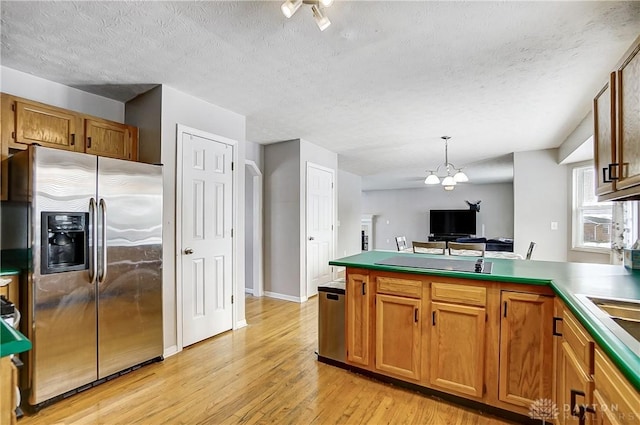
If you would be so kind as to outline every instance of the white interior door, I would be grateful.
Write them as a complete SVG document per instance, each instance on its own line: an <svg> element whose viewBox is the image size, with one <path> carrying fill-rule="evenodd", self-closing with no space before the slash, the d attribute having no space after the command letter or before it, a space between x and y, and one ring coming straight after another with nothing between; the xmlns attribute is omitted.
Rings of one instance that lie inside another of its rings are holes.
<svg viewBox="0 0 640 425"><path fill-rule="evenodd" d="M187 133L183 133L182 148L182 244L181 248L183 335L183 347L192 344L232 328L233 321L232 302L232 175L233 146Z"/></svg>
<svg viewBox="0 0 640 425"><path fill-rule="evenodd" d="M307 182L306 195L307 199L306 220L307 252L307 297L316 295L318 286L332 280L332 272L328 262L333 257L334 247L334 170L307 162Z"/></svg>

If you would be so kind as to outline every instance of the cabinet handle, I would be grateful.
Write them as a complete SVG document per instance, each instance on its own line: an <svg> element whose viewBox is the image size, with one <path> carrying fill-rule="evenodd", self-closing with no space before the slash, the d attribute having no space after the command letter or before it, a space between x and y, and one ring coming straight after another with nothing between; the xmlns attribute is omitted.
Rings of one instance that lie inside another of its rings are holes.
<svg viewBox="0 0 640 425"><path fill-rule="evenodd" d="M577 396L585 397L585 393L583 391L571 389L570 392L570 403L571 415L579 418L579 425L585 425L586 417L586 412L594 414L596 413L594 408L583 404L578 406L576 400Z"/></svg>
<svg viewBox="0 0 640 425"><path fill-rule="evenodd" d="M414 311L414 322L417 323L418 321L418 308L415 308Z"/></svg>
<svg viewBox="0 0 640 425"><path fill-rule="evenodd" d="M557 329L557 325L558 321L562 322L563 320L563 318L559 317L553 317L553 325L552 334L555 336L562 336L562 333L558 332Z"/></svg>
<svg viewBox="0 0 640 425"><path fill-rule="evenodd" d="M609 177L611 180L619 180L619 175L618 171L619 163L612 163L608 165L608 169ZM616 168L616 172L613 172L613 168L615 167Z"/></svg>
<svg viewBox="0 0 640 425"><path fill-rule="evenodd" d="M75 134L71 134L71 138L70 143L71 146L75 145Z"/></svg>
<svg viewBox="0 0 640 425"><path fill-rule="evenodd" d="M366 282L362 282L362 295L366 295Z"/></svg>
<svg viewBox="0 0 640 425"><path fill-rule="evenodd" d="M577 401L576 400L577 396L581 396L584 397L585 393L581 391L572 389L570 391L570 410L571 416L579 417L580 415L580 410L576 408Z"/></svg>
<svg viewBox="0 0 640 425"><path fill-rule="evenodd" d="M87 148L91 148L91 137L87 137Z"/></svg>
<svg viewBox="0 0 640 425"><path fill-rule="evenodd" d="M435 326L436 324L436 313L434 310L432 313L432 325Z"/></svg>
<svg viewBox="0 0 640 425"><path fill-rule="evenodd" d="M507 301L504 301L503 317L504 316L506 319L507 315Z"/></svg>
<svg viewBox="0 0 640 425"><path fill-rule="evenodd" d="M603 183L610 183L614 181L615 180L619 180L619 177L617 172L613 173L613 168L616 167L616 171L618 171L617 168L619 167L619 163L610 163L607 167L603 167L602 171L603 173ZM607 176L608 173L608 178Z"/></svg>

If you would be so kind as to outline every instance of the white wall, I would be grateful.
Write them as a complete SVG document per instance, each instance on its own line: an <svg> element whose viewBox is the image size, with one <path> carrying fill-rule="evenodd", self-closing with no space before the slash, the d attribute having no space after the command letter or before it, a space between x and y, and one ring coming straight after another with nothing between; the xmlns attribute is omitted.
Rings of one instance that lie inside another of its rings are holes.
<svg viewBox="0 0 640 425"><path fill-rule="evenodd" d="M300 299L300 280L301 266L299 260L299 246L301 217L300 212L301 191L300 186L300 145L298 139L264 146L264 286L266 295L289 297L293 300Z"/></svg>
<svg viewBox="0 0 640 425"><path fill-rule="evenodd" d="M125 108L124 103L89 93L3 66L0 69L0 91L8 94L70 110L122 123L124 122Z"/></svg>
<svg viewBox="0 0 640 425"><path fill-rule="evenodd" d="M338 222L337 247L334 257L338 258L359 253L361 252L361 231L362 203L362 177L339 169L337 173L338 203L338 214L337 218Z"/></svg>
<svg viewBox="0 0 640 425"><path fill-rule="evenodd" d="M538 151L518 152L514 153L514 251L521 253L526 251L530 242L537 242L533 257L534 260L567 261L567 234L570 224L570 215L567 208L568 193L567 172L567 166L557 164L558 153L556 148ZM551 222L556 222L558 226L557 230L551 230Z"/></svg>
<svg viewBox="0 0 640 425"><path fill-rule="evenodd" d="M245 194L244 198L245 206L245 233L244 237L245 243L245 285L244 285L246 292L252 293L256 282L253 281L253 262L254 258L253 253L253 239L254 235L253 220L254 207L253 202L253 176L246 166L244 167L245 179Z"/></svg>
<svg viewBox="0 0 640 425"><path fill-rule="evenodd" d="M299 301L306 301L306 170L308 161L337 171L337 154L305 140L297 139L264 146L264 190L265 206L264 210L265 276L265 295ZM337 214L337 202L334 194L334 214Z"/></svg>
<svg viewBox="0 0 640 425"><path fill-rule="evenodd" d="M245 150L246 160L251 160L255 162L259 170L264 171L264 146L257 143L247 141Z"/></svg>
<svg viewBox="0 0 640 425"><path fill-rule="evenodd" d="M139 140L138 145L139 149L139 161L144 162L158 164L162 162L161 140L162 138L162 87L158 86L140 95L126 103L125 118L129 124L138 127L139 133Z"/></svg>
<svg viewBox="0 0 640 425"><path fill-rule="evenodd" d="M426 241L430 233L429 224L429 209L469 209L465 201L475 202L481 199L480 211L477 215L477 234L481 235L484 224L486 238L503 237L513 237L514 233L513 211L514 207L513 185L509 183L479 185L460 184L451 192L445 191L440 187L427 187L416 189L368 191L363 192L362 211L375 215L373 222L373 249L396 250L395 236L404 235L409 245L414 241Z"/></svg>
<svg viewBox="0 0 640 425"><path fill-rule="evenodd" d="M237 152L238 163L236 165L238 181L233 181L238 188L237 210L233 212L237 219L237 226L234 230L235 253L237 261L234 272L238 286L235 296L236 325L244 323L245 318L244 297L244 198L245 176L244 172L245 142L245 117L166 86L153 89L126 104L132 110L126 115L132 119L131 125L138 125L149 130L142 133L140 142L142 159L146 161L157 162L159 152L160 162L164 165L163 180L164 187L163 214L164 225L163 240L163 303L165 356L172 353L177 349L176 297L176 263L178 252L176 245L176 168L177 154L176 149L177 123L216 135L238 141ZM158 108L160 108L160 128L158 137Z"/></svg>

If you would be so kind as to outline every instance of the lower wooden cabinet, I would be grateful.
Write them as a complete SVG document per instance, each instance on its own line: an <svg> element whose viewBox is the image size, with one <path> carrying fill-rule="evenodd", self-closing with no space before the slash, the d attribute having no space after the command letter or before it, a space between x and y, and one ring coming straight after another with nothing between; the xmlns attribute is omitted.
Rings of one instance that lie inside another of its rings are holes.
<svg viewBox="0 0 640 425"><path fill-rule="evenodd" d="M2 295L10 301L17 307L20 305L19 300L19 275L11 275L9 276L0 276L0 295Z"/></svg>
<svg viewBox="0 0 640 425"><path fill-rule="evenodd" d="M430 362L430 383L435 387L480 398L483 394L484 383L485 349L485 331L486 317L485 308L436 302L432 302Z"/></svg>
<svg viewBox="0 0 640 425"><path fill-rule="evenodd" d="M579 406L592 406L593 380L590 374L584 370L579 360L568 342L562 342L561 347L560 364L557 366L559 375L557 405L559 411L557 424L561 425L568 424L591 424L591 416L581 412ZM585 418L585 422L579 422L582 414Z"/></svg>
<svg viewBox="0 0 640 425"><path fill-rule="evenodd" d="M421 334L420 312L422 300L383 294L377 294L376 299L376 357L375 366L377 370L415 380L420 380Z"/></svg>
<svg viewBox="0 0 640 425"><path fill-rule="evenodd" d="M370 342L369 338L371 322L370 309L370 300L369 275L348 273L346 285L346 331L347 361L354 364L364 366L369 366L369 360Z"/></svg>
<svg viewBox="0 0 640 425"><path fill-rule="evenodd" d="M541 408L546 422L558 425L584 424L593 425L640 425L640 395L595 343L592 337L561 300L555 298L549 288L447 277L430 278L426 276L347 268L346 301L346 331L347 363L361 369L479 402L526 416L531 414L533 405ZM556 405L558 416L554 419L551 401Z"/></svg>
<svg viewBox="0 0 640 425"><path fill-rule="evenodd" d="M16 402L17 374L17 370L9 355L4 357L0 358L0 424L12 425L16 423L16 416L15 412Z"/></svg>
<svg viewBox="0 0 640 425"><path fill-rule="evenodd" d="M608 407L607 402L600 392L596 390L593 394L595 410L595 415L593 423L595 425L622 425L622 422L618 418L618 414L617 410L612 410L612 408Z"/></svg>
<svg viewBox="0 0 640 425"><path fill-rule="evenodd" d="M630 384L608 358L599 347L596 346L594 360L594 374L595 388L594 392L595 424L636 425L640 422L640 393L636 390ZM586 416L593 416L589 414Z"/></svg>
<svg viewBox="0 0 640 425"><path fill-rule="evenodd" d="M502 291L501 295L502 313L500 337L499 380L499 400L529 409L534 402L545 399L550 400L552 396L553 341L552 336L553 312L553 297L510 291Z"/></svg>

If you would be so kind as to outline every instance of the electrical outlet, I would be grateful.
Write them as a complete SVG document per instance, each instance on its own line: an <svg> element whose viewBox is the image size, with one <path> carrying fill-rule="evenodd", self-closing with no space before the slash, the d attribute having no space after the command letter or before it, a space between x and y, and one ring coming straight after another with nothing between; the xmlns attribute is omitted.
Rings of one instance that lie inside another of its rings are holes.
<svg viewBox="0 0 640 425"><path fill-rule="evenodd" d="M552 221L551 224L551 230L558 230L558 222Z"/></svg>

